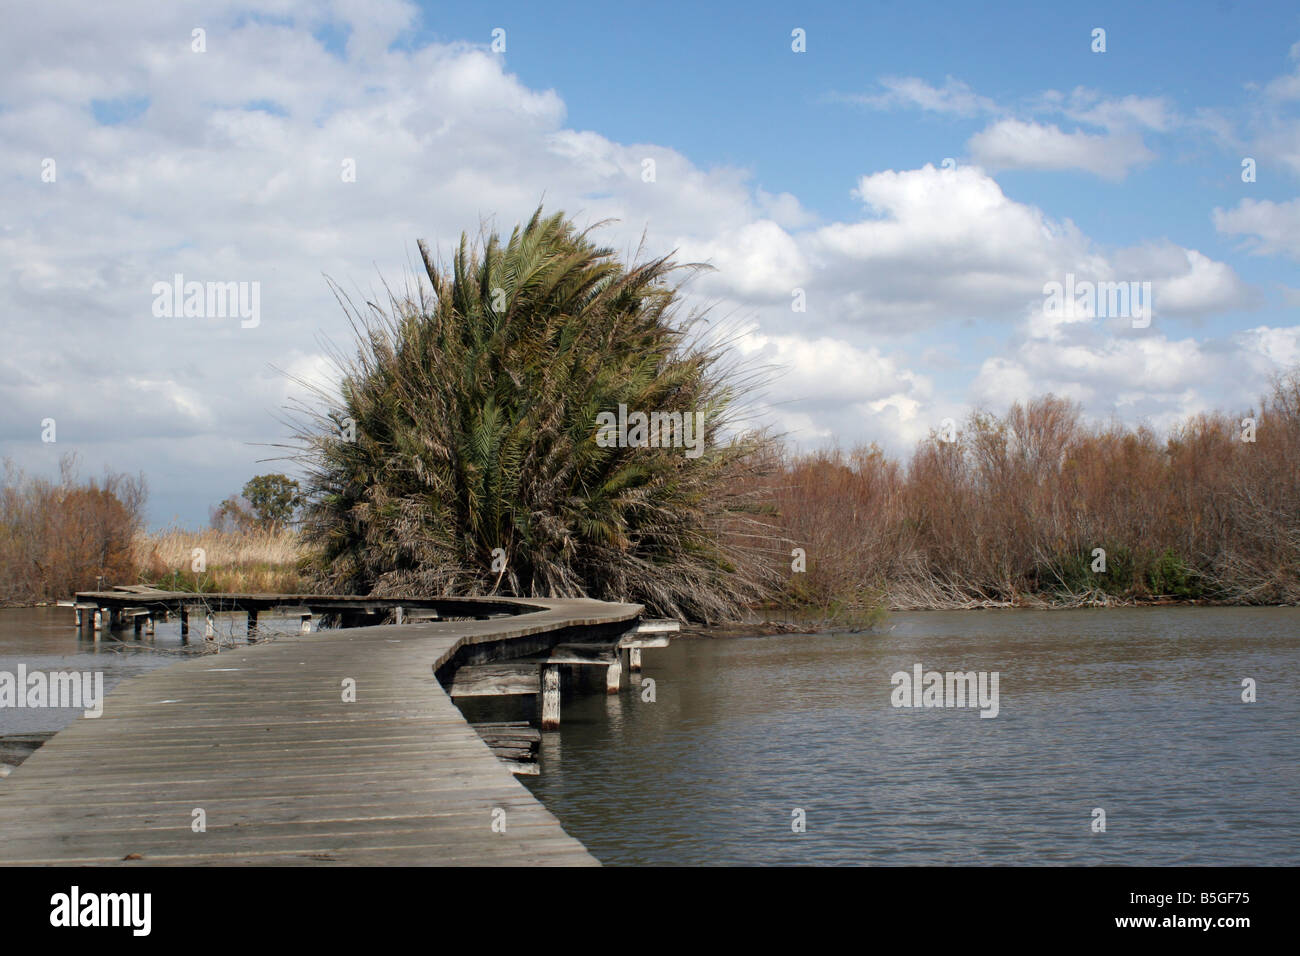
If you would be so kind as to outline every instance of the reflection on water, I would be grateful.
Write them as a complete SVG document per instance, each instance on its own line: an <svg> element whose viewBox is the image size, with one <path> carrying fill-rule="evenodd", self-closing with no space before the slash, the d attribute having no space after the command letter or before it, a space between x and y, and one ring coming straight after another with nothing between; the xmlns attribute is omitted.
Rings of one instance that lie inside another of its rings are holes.
<svg viewBox="0 0 1300 956"><path fill-rule="evenodd" d="M635 690L565 700L561 732L544 736L541 777L523 779L571 832L605 863L714 864L1296 864L1300 859L1300 609L1154 608L1059 611L938 612L895 614L880 633L676 641L670 648L645 651L645 676L655 678L657 702L644 704ZM977 709L896 709L890 706L890 675L920 662L926 669L1000 672L1000 713L982 720ZM1258 683L1258 702L1242 703L1242 678ZM1091 833L1092 810L1105 809L1107 832ZM806 811L807 832L791 832L792 811Z"/></svg>

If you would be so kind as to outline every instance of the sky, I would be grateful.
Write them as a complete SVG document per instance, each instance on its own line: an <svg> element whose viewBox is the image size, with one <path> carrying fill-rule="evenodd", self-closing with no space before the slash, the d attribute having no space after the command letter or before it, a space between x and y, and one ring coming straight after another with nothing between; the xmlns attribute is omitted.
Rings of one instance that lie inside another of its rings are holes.
<svg viewBox="0 0 1300 956"><path fill-rule="evenodd" d="M713 265L687 286L688 301L733 335L737 359L774 371L752 410L801 449L874 442L901 456L943 422L1051 392L1078 401L1089 419L1166 429L1202 410L1248 411L1300 353L1300 6L1290 2L730 4L412 3L401 0L51 3L10 6L0 45L0 454L31 474L54 475L60 456L76 453L83 473L142 472L150 484L149 524L202 526L210 508L258 473L293 470L272 446L287 437L286 406L337 380L329 346L349 351L353 336L327 280L363 301L411 278L422 238L446 252L463 231L509 230L540 204L601 228L606 245ZM1151 291L1149 315L1102 306L1053 309L1050 283L1131 283ZM192 315L167 292L179 275L205 292ZM243 314L206 299L211 285L245 294Z"/></svg>

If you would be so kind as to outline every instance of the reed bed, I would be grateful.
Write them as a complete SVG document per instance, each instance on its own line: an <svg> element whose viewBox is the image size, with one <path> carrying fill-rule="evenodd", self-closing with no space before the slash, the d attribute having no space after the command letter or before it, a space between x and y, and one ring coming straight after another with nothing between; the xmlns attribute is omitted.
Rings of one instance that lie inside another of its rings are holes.
<svg viewBox="0 0 1300 956"><path fill-rule="evenodd" d="M167 589L206 592L299 593L305 587L300 569L307 554L298 532L288 528L233 530L195 530L173 527L154 533L138 533L133 540L133 555L143 582Z"/></svg>

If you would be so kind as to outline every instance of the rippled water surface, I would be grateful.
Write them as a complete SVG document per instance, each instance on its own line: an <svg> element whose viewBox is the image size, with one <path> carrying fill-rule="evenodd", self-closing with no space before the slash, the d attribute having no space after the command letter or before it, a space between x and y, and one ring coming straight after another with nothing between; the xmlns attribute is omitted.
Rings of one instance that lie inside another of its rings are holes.
<svg viewBox="0 0 1300 956"><path fill-rule="evenodd" d="M656 702L643 703L639 691L565 699L562 731L545 736L541 777L521 778L601 861L616 864L1300 864L1300 608L1119 610L896 613L879 633L688 640L645 652L645 676L655 679ZM995 719L980 718L978 709L894 709L890 676L919 662L928 670L999 671L1000 711ZM1242 678L1258 682L1258 702L1242 702ZM1091 832L1094 807L1106 810L1106 833ZM793 809L806 812L807 832L792 833Z"/></svg>

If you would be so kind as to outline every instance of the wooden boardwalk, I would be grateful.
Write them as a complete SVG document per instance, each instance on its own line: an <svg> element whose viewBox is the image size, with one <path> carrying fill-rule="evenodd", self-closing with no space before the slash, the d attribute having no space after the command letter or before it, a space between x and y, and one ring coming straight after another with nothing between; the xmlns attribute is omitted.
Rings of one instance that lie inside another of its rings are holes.
<svg viewBox="0 0 1300 956"><path fill-rule="evenodd" d="M471 728L435 677L435 671L467 644L509 641L554 631L637 623L641 607L582 600L521 602L545 609L508 618L327 630L192 658L123 682L107 696L102 718L76 720L0 782L0 865L136 865L591 865L597 862L520 783ZM344 702L344 682L355 681L355 702ZM196 810L205 816L206 831L195 832Z"/></svg>

